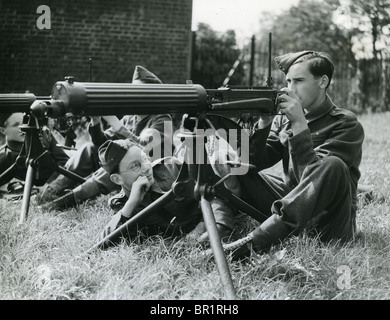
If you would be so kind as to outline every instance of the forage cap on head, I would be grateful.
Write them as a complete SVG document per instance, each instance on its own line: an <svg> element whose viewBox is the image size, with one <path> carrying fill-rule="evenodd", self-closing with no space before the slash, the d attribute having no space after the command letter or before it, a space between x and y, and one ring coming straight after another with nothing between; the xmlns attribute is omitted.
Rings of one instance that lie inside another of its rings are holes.
<svg viewBox="0 0 390 320"><path fill-rule="evenodd" d="M133 75L132 83L135 84L146 84L151 83L158 84L162 84L162 81L154 74L145 68L141 66L137 65L135 68Z"/></svg>
<svg viewBox="0 0 390 320"><path fill-rule="evenodd" d="M303 51L291 53L288 53L274 58L274 60L278 67L282 72L286 74L291 66L296 61L303 56L309 54L314 53L314 51L309 51L305 50Z"/></svg>
<svg viewBox="0 0 390 320"><path fill-rule="evenodd" d="M13 113L0 113L0 127L4 126L4 124L7 120L12 114Z"/></svg>
<svg viewBox="0 0 390 320"><path fill-rule="evenodd" d="M133 146L139 146L131 140L126 139L124 140L108 140L99 147L98 152L100 166L108 173L111 174L116 171L121 161L126 154L129 149Z"/></svg>

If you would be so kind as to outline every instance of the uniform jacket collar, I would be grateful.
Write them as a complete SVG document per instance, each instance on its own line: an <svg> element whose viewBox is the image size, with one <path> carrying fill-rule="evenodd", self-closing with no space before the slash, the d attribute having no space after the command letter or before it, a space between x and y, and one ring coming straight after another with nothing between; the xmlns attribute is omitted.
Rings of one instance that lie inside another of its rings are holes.
<svg viewBox="0 0 390 320"><path fill-rule="evenodd" d="M21 148L22 150L23 142L11 141L7 141L6 144L8 148L12 151L16 152L20 152Z"/></svg>
<svg viewBox="0 0 390 320"><path fill-rule="evenodd" d="M309 123L320 118L329 112L334 106L334 104L329 95L326 95L326 99L319 107L314 110L310 112L306 113L305 117L306 117L308 123Z"/></svg>

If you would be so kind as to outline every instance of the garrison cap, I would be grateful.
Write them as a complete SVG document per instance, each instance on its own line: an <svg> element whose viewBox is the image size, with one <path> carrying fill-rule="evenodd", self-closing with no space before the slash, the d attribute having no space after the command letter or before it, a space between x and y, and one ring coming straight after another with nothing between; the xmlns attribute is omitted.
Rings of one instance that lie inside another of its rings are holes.
<svg viewBox="0 0 390 320"><path fill-rule="evenodd" d="M162 84L162 81L155 75L142 66L137 65L135 68L133 75L132 82L137 84L140 83L149 84L147 83L154 84Z"/></svg>
<svg viewBox="0 0 390 320"><path fill-rule="evenodd" d="M109 140L104 143L100 146L98 150L99 160L100 165L107 173L111 174L117 169L120 162L123 158L129 149L133 146L139 146L130 140L125 140Z"/></svg>
<svg viewBox="0 0 390 320"><path fill-rule="evenodd" d="M278 67L282 72L286 74L293 63L303 56L309 54L314 53L314 51L309 51L305 50L303 51L292 53L288 53L274 58L274 60Z"/></svg>
<svg viewBox="0 0 390 320"><path fill-rule="evenodd" d="M7 121L7 119L14 113L0 113L0 127L3 127L5 122Z"/></svg>

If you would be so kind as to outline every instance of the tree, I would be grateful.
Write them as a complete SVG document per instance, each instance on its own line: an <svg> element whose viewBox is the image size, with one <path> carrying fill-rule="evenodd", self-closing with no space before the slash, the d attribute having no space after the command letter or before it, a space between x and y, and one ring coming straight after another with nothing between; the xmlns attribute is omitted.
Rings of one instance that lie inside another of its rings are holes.
<svg viewBox="0 0 390 320"><path fill-rule="evenodd" d="M229 30L225 33L221 34L211 29L210 25L203 23L199 23L196 35L193 56L193 62L192 79L194 83L200 84L206 88L216 88L220 87L237 59L239 58L241 51L237 46L236 39L236 35L233 30ZM229 84L241 84L244 75L241 63L237 68L234 74L230 80Z"/></svg>
<svg viewBox="0 0 390 320"><path fill-rule="evenodd" d="M362 31L356 35L357 42L364 43L364 39L368 37L371 38L371 51L373 59L370 64L366 71L372 75L370 80L366 75L362 82L363 90L371 92L375 99L371 99L368 103L372 109L385 110L389 110L390 100L389 77L390 79L390 66L389 62L390 52L389 47L390 43L389 39L390 29L390 2L387 0L357 0L353 1L348 1L347 4L351 10L351 14L354 24Z"/></svg>
<svg viewBox="0 0 390 320"><path fill-rule="evenodd" d="M388 41L388 34L390 31L390 2L387 0L355 0L349 2L349 7L356 24L360 26L369 25L370 35L371 33L372 54L374 59L377 60L382 56L382 51L387 50L387 54L390 51L387 49ZM361 32L357 38L361 38L365 36L365 32ZM381 49L378 48L378 43L382 42Z"/></svg>
<svg viewBox="0 0 390 320"><path fill-rule="evenodd" d="M355 64L355 60L352 50L352 44L351 39L353 35L353 31L343 30L336 25L333 19L333 14L340 4L338 0L323 1L313 0L302 0L295 6L293 6L288 10L272 18L272 23L268 23L272 29L264 31L272 31L274 40L273 49L276 55L294 51L309 50L324 51L328 52L334 57L342 56L347 59L350 63ZM263 34L261 40L264 45L267 34Z"/></svg>

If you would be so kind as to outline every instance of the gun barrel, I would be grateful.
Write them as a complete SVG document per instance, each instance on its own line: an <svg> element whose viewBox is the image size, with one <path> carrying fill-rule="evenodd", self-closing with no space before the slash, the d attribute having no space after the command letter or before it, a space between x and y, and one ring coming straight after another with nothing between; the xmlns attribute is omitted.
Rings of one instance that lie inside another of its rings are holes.
<svg viewBox="0 0 390 320"><path fill-rule="evenodd" d="M53 87L52 94L52 101L62 102L65 112L71 112L75 114L84 114L92 116L140 114L188 113L197 113L205 111L208 107L206 90L201 85L167 84L136 84L138 85L123 83L84 83L71 81L70 80L57 82Z"/></svg>
<svg viewBox="0 0 390 320"><path fill-rule="evenodd" d="M256 111L262 114L272 114L274 111L274 103L271 99L265 98L259 98L255 99L252 99L236 101L216 103L212 104L212 111L223 111L242 110L246 110L256 112Z"/></svg>
<svg viewBox="0 0 390 320"><path fill-rule="evenodd" d="M32 104L37 98L34 94L28 93L13 93L11 94L0 94L0 113L11 113L24 112L28 112L30 107Z"/></svg>

